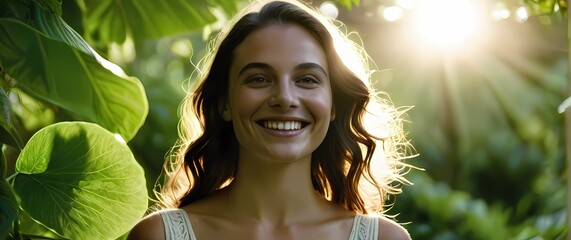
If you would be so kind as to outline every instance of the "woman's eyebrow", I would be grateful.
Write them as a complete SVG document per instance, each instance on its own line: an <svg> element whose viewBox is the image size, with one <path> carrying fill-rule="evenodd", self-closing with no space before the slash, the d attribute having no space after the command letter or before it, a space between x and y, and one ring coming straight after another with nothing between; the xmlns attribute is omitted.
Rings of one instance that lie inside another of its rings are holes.
<svg viewBox="0 0 571 240"><path fill-rule="evenodd" d="M244 72L250 69L254 69L255 68L260 69L271 70L273 69L269 64L257 62L252 62L254 63L250 63L245 66L239 71L238 76L242 74Z"/></svg>
<svg viewBox="0 0 571 240"><path fill-rule="evenodd" d="M299 71L311 69L316 69L321 72L326 76L328 76L328 75L324 68L320 65L316 63L308 62L307 63L303 63L298 65L294 68L294 71ZM253 62L246 65L239 71L238 75L240 75L244 72L250 69L256 69L273 70L272 66L268 64L264 63L257 62Z"/></svg>
<svg viewBox="0 0 571 240"><path fill-rule="evenodd" d="M303 63L296 66L294 70L297 71L312 69L316 69L320 71L326 76L328 76L328 75L324 68L320 65L316 63L309 62L307 63Z"/></svg>

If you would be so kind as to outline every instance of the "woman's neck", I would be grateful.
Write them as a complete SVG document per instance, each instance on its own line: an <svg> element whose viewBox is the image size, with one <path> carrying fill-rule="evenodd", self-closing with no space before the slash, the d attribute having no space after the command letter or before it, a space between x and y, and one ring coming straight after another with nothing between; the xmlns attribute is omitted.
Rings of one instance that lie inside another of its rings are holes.
<svg viewBox="0 0 571 240"><path fill-rule="evenodd" d="M268 222L271 224L282 225L300 221L319 212L323 213L326 208L330 207L330 203L314 190L311 178L311 161L309 156L307 159L301 159L294 162L281 162L247 159L241 159L235 179L228 188L227 196L230 204L245 217L250 217L259 221Z"/></svg>

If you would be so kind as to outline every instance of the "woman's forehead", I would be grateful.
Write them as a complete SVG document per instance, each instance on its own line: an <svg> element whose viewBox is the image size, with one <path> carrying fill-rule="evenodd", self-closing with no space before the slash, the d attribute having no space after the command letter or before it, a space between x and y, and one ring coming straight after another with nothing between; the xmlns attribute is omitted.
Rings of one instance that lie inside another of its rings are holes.
<svg viewBox="0 0 571 240"><path fill-rule="evenodd" d="M315 63L327 70L327 60L326 55L320 43L306 30L299 26L291 24L271 24L250 33L237 47L234 52L234 57L232 65L234 71L241 69L244 66L253 62L259 62L271 65L296 65L304 63Z"/></svg>

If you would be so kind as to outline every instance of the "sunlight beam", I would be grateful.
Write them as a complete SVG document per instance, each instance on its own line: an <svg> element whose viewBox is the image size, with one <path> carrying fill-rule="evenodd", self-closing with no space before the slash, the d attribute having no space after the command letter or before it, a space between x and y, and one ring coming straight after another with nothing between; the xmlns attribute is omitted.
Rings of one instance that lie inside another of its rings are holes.
<svg viewBox="0 0 571 240"><path fill-rule="evenodd" d="M442 48L446 48L455 47L465 42L474 36L475 33L479 30L476 6L470 0L424 0L419 3L416 21L416 28L421 38L425 40L432 45Z"/></svg>

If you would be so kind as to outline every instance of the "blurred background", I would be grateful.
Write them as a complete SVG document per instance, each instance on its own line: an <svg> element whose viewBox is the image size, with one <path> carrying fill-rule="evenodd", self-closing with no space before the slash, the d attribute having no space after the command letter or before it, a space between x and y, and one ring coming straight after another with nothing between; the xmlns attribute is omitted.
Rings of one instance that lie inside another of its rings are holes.
<svg viewBox="0 0 571 240"><path fill-rule="evenodd" d="M565 239L567 234L566 181L564 118L556 109L567 97L568 52L566 2L554 0L350 0L325 1L309 1L325 14L342 22L353 39L362 43L379 70L373 74L378 91L387 91L396 107L412 107L407 113L406 131L419 156L407 162L424 170L413 169L406 176L414 185L403 185L403 193L389 199L388 213L407 228L414 239ZM178 108L195 65L205 53L207 42L247 0L164 1L155 5L134 1L63 1L61 17L103 57L120 66L130 76L137 77L143 84L148 98L149 110L145 123L129 144L136 158L145 170L149 191L159 176L164 158L177 139ZM65 118L53 113L48 105L30 102L23 94L21 98L27 107L15 113L28 133L24 140L40 128Z"/></svg>
<svg viewBox="0 0 571 240"><path fill-rule="evenodd" d="M366 48L380 69L378 76L378 88L388 92L396 106L414 106L409 112L410 124L406 125L413 143L420 155L409 162L426 170L412 170L408 176L414 185L404 187L404 192L393 199L394 207L388 212L396 214L398 222L410 222L407 226L414 239L563 239L566 231L565 144L563 122L563 115L557 112L557 106L568 96L565 92L568 63L566 17L556 11L552 14L532 14L529 6L491 1L403 1L361 1L360 5L350 10L339 8L338 18L359 33Z"/></svg>

